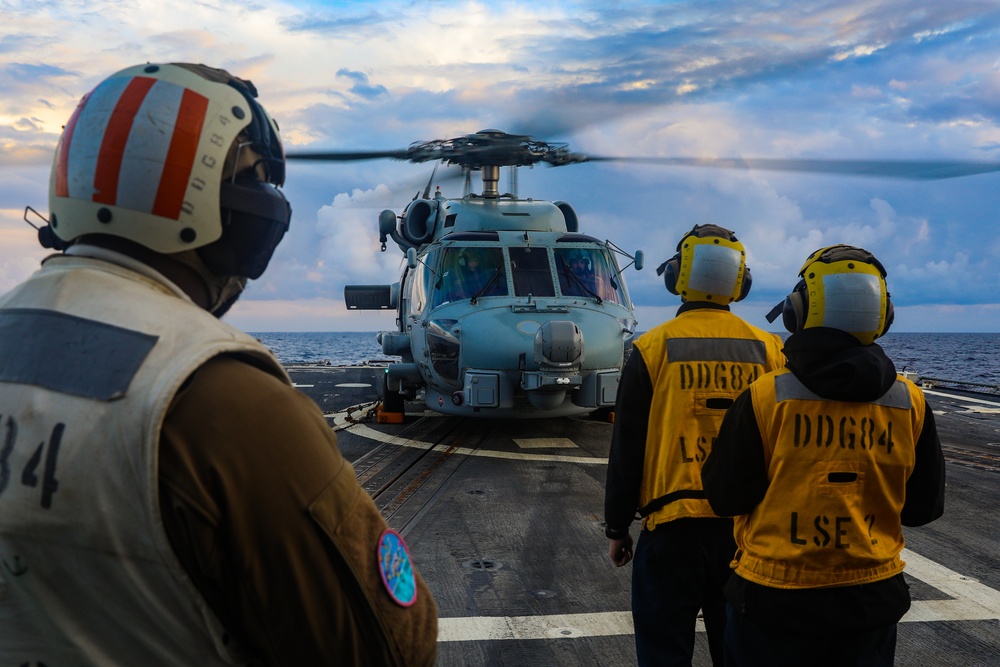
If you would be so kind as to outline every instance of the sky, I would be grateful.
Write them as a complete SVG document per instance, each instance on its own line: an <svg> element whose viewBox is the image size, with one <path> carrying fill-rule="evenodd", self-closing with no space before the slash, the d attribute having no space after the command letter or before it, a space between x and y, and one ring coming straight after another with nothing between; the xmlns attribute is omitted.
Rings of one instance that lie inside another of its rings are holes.
<svg viewBox="0 0 1000 667"><path fill-rule="evenodd" d="M605 156L964 160L1000 163L1000 4L994 0L698 0L654 3L606 0L374 2L179 0L0 0L0 294L27 278L46 255L24 218L26 205L47 217L49 170L61 129L81 97L118 69L146 62L202 62L251 80L281 129L286 150L390 150L493 128L569 145L573 151ZM804 258L815 249L841 242L870 249L886 266L897 332L1000 332L1000 173L931 181L597 162L519 170L519 196L571 202L580 219L581 231L646 255L646 268L625 271L641 331L671 317L680 303L655 274L656 265L673 255L678 239L695 224L716 223L733 230L746 247L754 289L733 311L769 331L763 315L791 289ZM345 311L344 284L383 284L398 281L403 257L394 245L379 253L376 218L386 207L398 213L430 177L432 166L382 160L331 164L290 162L284 190L293 208L291 227L265 275L252 283L226 320L248 331L370 331L396 328L394 313ZM447 196L461 196L461 183L441 186Z"/></svg>

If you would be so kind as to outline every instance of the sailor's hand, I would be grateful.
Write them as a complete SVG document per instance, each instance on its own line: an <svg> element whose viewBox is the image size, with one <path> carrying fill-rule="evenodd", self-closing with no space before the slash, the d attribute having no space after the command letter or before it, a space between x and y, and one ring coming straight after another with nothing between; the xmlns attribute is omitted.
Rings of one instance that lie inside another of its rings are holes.
<svg viewBox="0 0 1000 667"><path fill-rule="evenodd" d="M630 535L626 535L626 537L619 539L611 539L609 549L609 557L615 565L619 567L623 566L632 560L633 556L633 541Z"/></svg>

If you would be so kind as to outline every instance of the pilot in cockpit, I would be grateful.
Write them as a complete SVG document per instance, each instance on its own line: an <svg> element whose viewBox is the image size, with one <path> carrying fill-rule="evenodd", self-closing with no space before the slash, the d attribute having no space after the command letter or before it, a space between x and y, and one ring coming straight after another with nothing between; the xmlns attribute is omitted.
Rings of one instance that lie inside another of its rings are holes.
<svg viewBox="0 0 1000 667"><path fill-rule="evenodd" d="M506 284L503 280L502 270L497 267L495 252L481 248L464 248L459 256L456 269L453 275L453 282L449 300L469 299L477 296L488 296L506 293Z"/></svg>
<svg viewBox="0 0 1000 667"><path fill-rule="evenodd" d="M592 296L599 295L599 284L593 266L593 259L590 254L582 250L576 250L567 254L568 266L576 279L563 286L565 294L577 296Z"/></svg>

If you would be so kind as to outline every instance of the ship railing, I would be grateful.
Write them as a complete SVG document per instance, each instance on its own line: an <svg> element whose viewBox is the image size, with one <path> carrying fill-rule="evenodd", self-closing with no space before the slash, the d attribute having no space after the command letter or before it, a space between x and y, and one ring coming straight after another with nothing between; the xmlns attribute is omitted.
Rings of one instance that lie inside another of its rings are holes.
<svg viewBox="0 0 1000 667"><path fill-rule="evenodd" d="M924 388L946 387L978 393L994 395L1000 395L1000 385L985 383L925 376L918 376L914 381L920 386Z"/></svg>

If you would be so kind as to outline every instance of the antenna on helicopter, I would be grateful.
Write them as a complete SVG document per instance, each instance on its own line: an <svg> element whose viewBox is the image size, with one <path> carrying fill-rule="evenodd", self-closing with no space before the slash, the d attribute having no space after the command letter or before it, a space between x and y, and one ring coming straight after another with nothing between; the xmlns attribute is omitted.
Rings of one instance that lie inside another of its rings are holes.
<svg viewBox="0 0 1000 667"><path fill-rule="evenodd" d="M422 199L428 199L430 195L430 191L437 172L438 166L441 163L436 162L432 170L432 173L423 192Z"/></svg>

